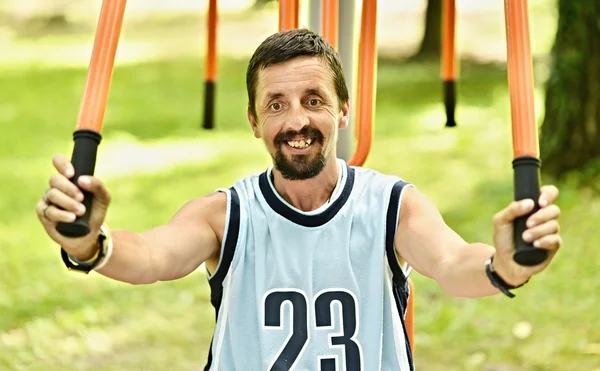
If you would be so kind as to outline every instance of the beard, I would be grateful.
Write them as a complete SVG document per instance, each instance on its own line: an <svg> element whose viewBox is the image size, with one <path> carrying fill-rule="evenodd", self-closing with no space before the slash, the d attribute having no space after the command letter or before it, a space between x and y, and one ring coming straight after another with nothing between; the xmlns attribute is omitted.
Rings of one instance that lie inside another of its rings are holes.
<svg viewBox="0 0 600 371"><path fill-rule="evenodd" d="M284 179L291 180L304 180L312 178L318 175L324 168L326 164L326 159L322 149L324 138L321 132L315 128L308 126L299 131L288 131L280 133L275 137L274 142L276 147L276 151L273 157L274 162L274 166L281 174ZM302 136L314 138L310 146L321 145L321 150L315 154L306 154L286 156L283 151L283 146L287 145L286 142L297 136Z"/></svg>

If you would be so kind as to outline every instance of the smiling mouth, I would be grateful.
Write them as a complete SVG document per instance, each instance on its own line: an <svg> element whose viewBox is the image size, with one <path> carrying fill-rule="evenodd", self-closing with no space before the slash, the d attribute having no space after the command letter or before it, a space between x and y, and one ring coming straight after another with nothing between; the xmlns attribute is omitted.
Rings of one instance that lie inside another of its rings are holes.
<svg viewBox="0 0 600 371"><path fill-rule="evenodd" d="M305 149L310 147L315 141L314 139L310 138L306 139L296 140L285 141L284 143L285 143L290 147L297 149Z"/></svg>

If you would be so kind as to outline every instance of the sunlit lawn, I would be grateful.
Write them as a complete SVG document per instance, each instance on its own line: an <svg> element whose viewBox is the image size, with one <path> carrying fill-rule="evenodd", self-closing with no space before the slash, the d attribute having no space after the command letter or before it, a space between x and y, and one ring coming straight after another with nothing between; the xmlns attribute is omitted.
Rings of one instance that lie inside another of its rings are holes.
<svg viewBox="0 0 600 371"><path fill-rule="evenodd" d="M47 239L33 211L52 171L50 159L55 152L69 155L86 69L29 70L14 68L0 73L0 248L0 370L198 370L205 362L214 319L205 276L201 270L182 280L146 286L132 286L110 281L94 273L87 277L65 271L56 247ZM200 59L181 59L116 68L98 162L98 175L105 179L113 197L108 219L109 226L140 231L164 222L187 200L230 185L240 177L266 168L270 162L259 141L253 139L245 119L244 60L223 59L218 87L217 128L213 133L200 130L202 87ZM522 289L513 301L501 296L477 300L450 298L433 282L415 273L416 293L416 348L418 368L425 371L513 370L535 371L548 370L598 371L600 366L600 318L597 295L600 291L599 242L600 198L563 186L560 200L562 228L565 246L552 266ZM463 63L459 85L458 128L444 129L437 64L404 64L382 61L379 66L375 134L372 151L365 166L402 176L428 194L441 209L448 223L468 240L491 243L491 216L512 198L510 119L505 71L502 66ZM538 89L538 117L543 96ZM149 146L161 151L151 156Z"/></svg>

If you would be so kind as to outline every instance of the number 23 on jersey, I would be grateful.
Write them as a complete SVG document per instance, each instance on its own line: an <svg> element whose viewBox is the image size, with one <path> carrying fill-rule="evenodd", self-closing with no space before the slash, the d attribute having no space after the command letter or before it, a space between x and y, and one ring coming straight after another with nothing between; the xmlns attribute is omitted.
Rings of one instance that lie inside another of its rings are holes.
<svg viewBox="0 0 600 371"><path fill-rule="evenodd" d="M310 302L303 291L295 289L273 289L266 293L263 300L264 317L262 317L264 329L284 331L284 315L286 308L289 314L291 331L270 364L268 371L284 371L293 370L294 365L299 361L309 342L309 331L328 332L330 349L340 349L344 357L345 371L362 371L362 348L356 337L358 332L358 309L356 297L353 293L345 289L330 289L319 291ZM321 371L340 371L342 366L339 362L337 355L316 356L314 369ZM334 333L336 326L333 316L335 306L338 308L338 331ZM309 318L309 301L314 311L314 318Z"/></svg>

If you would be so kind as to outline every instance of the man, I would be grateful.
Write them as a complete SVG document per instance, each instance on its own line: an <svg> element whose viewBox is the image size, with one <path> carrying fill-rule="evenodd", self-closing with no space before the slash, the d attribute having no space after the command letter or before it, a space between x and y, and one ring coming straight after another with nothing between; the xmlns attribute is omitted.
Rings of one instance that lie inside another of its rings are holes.
<svg viewBox="0 0 600 371"><path fill-rule="evenodd" d="M547 266L561 244L558 221L560 210L554 203L559 191L553 186L541 187L540 210L530 217L525 239L550 252L548 260L536 267L518 266L513 260L513 220L532 211L534 200L515 201L494 216L494 247L478 243L468 243L447 226L433 204L415 188L396 176L384 175L369 169L351 167L335 156L338 130L347 126L349 109L348 93L338 55L321 37L307 30L293 30L272 35L259 46L250 61L247 73L248 104L247 116L255 136L263 140L274 164L262 173L243 178L232 187L186 203L167 224L139 234L124 230L108 231L103 225L111 195L97 177L80 177L79 187L94 194L88 237L67 239L54 230L57 222L69 222L84 213L82 192L69 181L75 171L66 156L55 156L53 162L57 172L50 178L50 187L37 206L37 214L50 237L70 256L66 262L133 285L183 278L205 262L217 317L207 370L414 370L404 326L404 316L408 295L407 276L411 268L437 281L444 290L456 296L477 297L492 295L520 285Z"/></svg>

